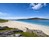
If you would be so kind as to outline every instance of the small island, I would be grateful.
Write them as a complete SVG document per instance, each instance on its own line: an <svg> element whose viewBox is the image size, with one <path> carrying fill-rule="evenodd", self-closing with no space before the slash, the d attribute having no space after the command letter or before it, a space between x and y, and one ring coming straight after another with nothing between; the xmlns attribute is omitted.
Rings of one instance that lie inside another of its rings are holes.
<svg viewBox="0 0 49 40"><path fill-rule="evenodd" d="M28 18L28 20L49 20L49 19L43 18Z"/></svg>
<svg viewBox="0 0 49 40"><path fill-rule="evenodd" d="M32 18L22 19L16 19L19 20L49 20L49 19L44 18L40 18L34 17L36 18Z"/></svg>

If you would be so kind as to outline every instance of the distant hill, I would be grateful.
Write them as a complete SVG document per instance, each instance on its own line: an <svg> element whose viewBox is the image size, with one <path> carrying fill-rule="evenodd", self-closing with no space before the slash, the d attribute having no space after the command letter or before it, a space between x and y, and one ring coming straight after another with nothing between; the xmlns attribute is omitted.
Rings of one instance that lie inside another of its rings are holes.
<svg viewBox="0 0 49 40"><path fill-rule="evenodd" d="M28 18L28 20L49 20L49 19L43 18Z"/></svg>
<svg viewBox="0 0 49 40"><path fill-rule="evenodd" d="M17 19L20 20L49 20L49 19L43 18L29 18L25 19Z"/></svg>

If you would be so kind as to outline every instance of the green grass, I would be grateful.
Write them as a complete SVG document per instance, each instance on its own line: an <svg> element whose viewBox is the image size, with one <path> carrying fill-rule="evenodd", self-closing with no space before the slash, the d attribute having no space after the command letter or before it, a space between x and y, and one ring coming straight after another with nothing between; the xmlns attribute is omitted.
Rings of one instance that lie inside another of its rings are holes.
<svg viewBox="0 0 49 40"><path fill-rule="evenodd" d="M2 19L0 19L0 23L8 22L8 20Z"/></svg>
<svg viewBox="0 0 49 40"><path fill-rule="evenodd" d="M32 32L33 33L25 32L17 32L16 34L20 33L21 34L25 37L38 37L36 34Z"/></svg>
<svg viewBox="0 0 49 40"><path fill-rule="evenodd" d="M33 33L27 32L16 32L13 34L22 34L22 36L27 37L38 37L38 35L37 34L32 32ZM0 32L5 32L7 30L8 31L17 29L16 30L18 29L15 28L5 28L4 30L0 30ZM46 36L48 36L47 34Z"/></svg>
<svg viewBox="0 0 49 40"><path fill-rule="evenodd" d="M16 29L14 28L5 28L4 30L0 30L0 32L3 32L7 30L8 31Z"/></svg>
<svg viewBox="0 0 49 40"><path fill-rule="evenodd" d="M25 37L38 37L35 33L31 32L33 33L25 32L16 32L15 34L21 33L19 34L21 34ZM7 30L10 31L11 30L15 30L17 28L5 28L4 30L0 30L0 32L3 32Z"/></svg>
<svg viewBox="0 0 49 40"><path fill-rule="evenodd" d="M21 34L24 36L27 37L34 37L38 36L34 33L25 32Z"/></svg>
<svg viewBox="0 0 49 40"><path fill-rule="evenodd" d="M15 28L13 28L5 28L5 30L11 30Z"/></svg>

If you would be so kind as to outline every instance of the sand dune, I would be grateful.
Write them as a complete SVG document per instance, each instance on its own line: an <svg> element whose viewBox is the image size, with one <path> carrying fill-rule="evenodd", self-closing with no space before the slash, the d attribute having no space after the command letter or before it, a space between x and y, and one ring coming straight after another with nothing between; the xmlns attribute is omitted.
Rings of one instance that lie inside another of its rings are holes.
<svg viewBox="0 0 49 40"><path fill-rule="evenodd" d="M32 24L23 22L15 21L11 21L4 23L0 23L0 26L7 26L13 28L17 28L23 30L25 32L26 31L26 27L33 30L33 29L36 30L42 30L45 34L49 35L49 27L44 26L42 25Z"/></svg>

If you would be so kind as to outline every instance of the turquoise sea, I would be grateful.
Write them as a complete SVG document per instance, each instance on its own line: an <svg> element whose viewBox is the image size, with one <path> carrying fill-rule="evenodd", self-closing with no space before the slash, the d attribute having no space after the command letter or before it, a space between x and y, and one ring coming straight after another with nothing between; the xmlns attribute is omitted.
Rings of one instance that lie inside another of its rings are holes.
<svg viewBox="0 0 49 40"><path fill-rule="evenodd" d="M29 23L36 24L47 26L49 26L49 20L17 20L15 21L20 21Z"/></svg>

